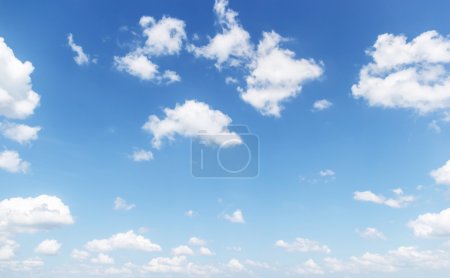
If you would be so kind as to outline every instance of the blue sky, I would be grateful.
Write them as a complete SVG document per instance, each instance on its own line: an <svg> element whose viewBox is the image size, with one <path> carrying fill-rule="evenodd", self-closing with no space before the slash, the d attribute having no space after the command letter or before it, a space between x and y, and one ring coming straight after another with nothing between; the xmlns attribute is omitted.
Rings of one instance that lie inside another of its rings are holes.
<svg viewBox="0 0 450 278"><path fill-rule="evenodd" d="M103 276L132 277L252 277L316 276L321 277L446 277L450 266L450 151L448 144L450 137L450 32L447 1L379 1L371 3L356 1L229 1L63 1L1 1L0 5L0 277L80 277ZM209 164L223 148L227 165L241 165L246 144L253 153L250 167L260 167L258 172L244 170L236 175L218 167L202 173L208 178L197 177L192 159L193 145L204 149ZM234 125L247 126L249 134L242 134ZM232 147L222 147L231 139Z"/></svg>

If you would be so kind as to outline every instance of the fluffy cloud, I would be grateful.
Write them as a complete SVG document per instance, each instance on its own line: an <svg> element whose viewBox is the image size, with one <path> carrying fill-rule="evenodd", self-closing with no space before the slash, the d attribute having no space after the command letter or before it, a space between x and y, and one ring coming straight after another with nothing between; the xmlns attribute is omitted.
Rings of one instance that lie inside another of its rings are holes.
<svg viewBox="0 0 450 278"><path fill-rule="evenodd" d="M18 261L14 260L10 260L2 262L0 260L0 271L6 269L16 272L20 272L29 271L42 267L44 263L41 258L35 257L37 258L29 258L24 260Z"/></svg>
<svg viewBox="0 0 450 278"><path fill-rule="evenodd" d="M243 272L248 270L245 267L239 260L235 259L231 259L227 264L227 267L233 272Z"/></svg>
<svg viewBox="0 0 450 278"><path fill-rule="evenodd" d="M408 225L413 231L416 236L421 237L431 237L450 236L450 207L438 213L428 213L420 215L414 220L410 221Z"/></svg>
<svg viewBox="0 0 450 278"><path fill-rule="evenodd" d="M188 100L182 105L177 104L174 109L166 108L164 110L165 118L161 119L154 115L150 116L147 122L143 125L143 129L153 135L152 145L156 148L160 148L163 140L166 138L170 140L174 140L176 135L200 140L206 144L216 144L220 145L224 142L232 142L241 143L240 137L235 133L229 131L228 127L232 121L230 117L218 110L214 110L204 103L193 100Z"/></svg>
<svg viewBox="0 0 450 278"><path fill-rule="evenodd" d="M95 264L109 265L114 264L114 259L107 255L107 254L100 253L95 257L91 258L91 260L90 261Z"/></svg>
<svg viewBox="0 0 450 278"><path fill-rule="evenodd" d="M335 176L336 173L333 170L329 169L324 169L326 170L322 170L319 172L320 176L325 177L331 177Z"/></svg>
<svg viewBox="0 0 450 278"><path fill-rule="evenodd" d="M82 65L89 64L90 60L88 55L85 52L84 54L83 48L75 43L73 38L73 34L69 33L67 38L69 47L70 47L72 51L76 53L76 57L75 55L74 60L78 65Z"/></svg>
<svg viewBox="0 0 450 278"><path fill-rule="evenodd" d="M302 266L298 267L295 272L298 274L303 275L321 275L325 273L324 271L314 260L310 259L305 262L304 262Z"/></svg>
<svg viewBox="0 0 450 278"><path fill-rule="evenodd" d="M220 68L222 64L226 63L231 66L237 66L243 61L247 60L252 57L253 51L249 34L239 23L236 18L238 14L228 7L228 0L215 0L214 11L222 32L217 34L211 39L207 45L200 47L198 47L191 45L187 48L196 55L196 56L214 60L216 61L216 67Z"/></svg>
<svg viewBox="0 0 450 278"><path fill-rule="evenodd" d="M246 77L247 89L240 89L242 99L253 106L263 115L279 117L283 108L282 104L300 93L303 85L308 81L319 78L323 72L322 66L310 59L295 59L295 53L279 46L283 39L280 35L272 31L263 33L263 38L260 42L255 57L249 67L251 71L250 75Z"/></svg>
<svg viewBox="0 0 450 278"><path fill-rule="evenodd" d="M116 197L116 199L114 201L114 210L117 210L128 211L134 208L135 208L135 204L131 204L127 203L124 199L120 197Z"/></svg>
<svg viewBox="0 0 450 278"><path fill-rule="evenodd" d="M131 155L131 159L136 162L148 161L153 160L153 153L150 151L148 151L140 149L141 150L135 150Z"/></svg>
<svg viewBox="0 0 450 278"><path fill-rule="evenodd" d="M405 195L401 189L394 189L393 191L397 197L393 198L385 198L384 196L375 194L373 192L369 191L354 192L354 197L353 195L354 200L374 203L388 206L392 208L401 208L406 207L409 203L414 201L416 197L409 195Z"/></svg>
<svg viewBox="0 0 450 278"><path fill-rule="evenodd" d="M191 237L188 242L191 245L201 246L206 245L206 241L200 238L196 237Z"/></svg>
<svg viewBox="0 0 450 278"><path fill-rule="evenodd" d="M32 90L31 80L30 76L34 69L33 65L28 61L23 63L15 57L13 50L6 45L4 38L0 37L0 114L8 118L18 119L22 119L26 118L34 113L35 108L39 105L40 97L37 93Z"/></svg>
<svg viewBox="0 0 450 278"><path fill-rule="evenodd" d="M21 144L24 144L34 140L38 139L38 133L41 129L41 127L32 127L27 125L21 124L10 123L6 122L7 123L0 123L0 131L3 136L7 138L15 141Z"/></svg>
<svg viewBox="0 0 450 278"><path fill-rule="evenodd" d="M437 184L450 185L450 160L448 160L443 166L430 172L430 174L433 178Z"/></svg>
<svg viewBox="0 0 450 278"><path fill-rule="evenodd" d="M187 255L190 256L194 255L194 251L189 247L185 245L181 245L172 249L172 254L175 256Z"/></svg>
<svg viewBox="0 0 450 278"><path fill-rule="evenodd" d="M315 241L309 239L297 237L294 242L290 243L283 241L284 240L279 240L275 242L275 246L287 250L285 251L294 252L316 252L329 253L331 252L330 248L326 245L322 245L319 243Z"/></svg>
<svg viewBox="0 0 450 278"><path fill-rule="evenodd" d="M148 264L143 267L144 271L148 272L165 273L172 272L176 273L180 273L185 271L185 267L184 265L187 261L186 257L184 256L176 256L172 258L162 257L153 258Z"/></svg>
<svg viewBox="0 0 450 278"><path fill-rule="evenodd" d="M205 247L200 247L199 252L200 255L207 256L213 256L214 254L209 248Z"/></svg>
<svg viewBox="0 0 450 278"><path fill-rule="evenodd" d="M0 239L0 261L13 259L12 258L15 256L15 251L19 246L14 240L8 239Z"/></svg>
<svg viewBox="0 0 450 278"><path fill-rule="evenodd" d="M383 232L380 231L375 228L371 227L368 227L361 231L357 231L359 235L363 238L370 239L386 239L386 237Z"/></svg>
<svg viewBox="0 0 450 278"><path fill-rule="evenodd" d="M61 247L61 243L56 240L44 240L35 248L35 252L44 255L57 255Z"/></svg>
<svg viewBox="0 0 450 278"><path fill-rule="evenodd" d="M98 239L90 241L85 245L86 249L95 252L104 252L104 253L116 250L124 249L145 251L148 252L156 251L160 251L161 247L157 244L153 243L148 239L140 235L136 235L131 229L130 231L123 233L118 233L106 239Z"/></svg>
<svg viewBox="0 0 450 278"><path fill-rule="evenodd" d="M29 163L21 159L19 154L16 151L6 150L2 152L0 152L0 169L13 173L24 173L28 171L29 167Z"/></svg>
<svg viewBox="0 0 450 278"><path fill-rule="evenodd" d="M244 216L241 210L240 209L236 209L232 214L226 214L224 215L224 219L228 220L229 222L242 224L245 223Z"/></svg>
<svg viewBox="0 0 450 278"><path fill-rule="evenodd" d="M41 195L34 198L23 198L19 197L7 199L0 201L0 234L30 233L47 230L48 230L66 225L74 224L74 221L68 206L66 205L56 196Z"/></svg>
<svg viewBox="0 0 450 278"><path fill-rule="evenodd" d="M185 23L181 20L169 17L163 17L160 21L156 21L153 17L147 16L143 16L140 20L140 24L143 29L143 35L147 38L143 46L134 49L123 57L115 56L114 61L115 67L120 71L124 71L142 80L151 80L160 83L168 84L180 81L181 77L174 71L168 70L161 72L156 64L150 60L151 57L178 54L182 48L183 41L186 39L185 29Z"/></svg>
<svg viewBox="0 0 450 278"><path fill-rule="evenodd" d="M314 102L313 107L314 110L319 111L325 110L331 107L333 104L329 101L325 99L321 99Z"/></svg>
<svg viewBox="0 0 450 278"><path fill-rule="evenodd" d="M447 69L450 62L450 40L434 31L429 31L421 34L408 43L405 36L401 35L385 34L379 35L372 49L366 52L374 61L362 67L359 76L359 83L352 86L352 93L355 98L362 98L368 101L369 105L390 108L404 108L413 109L421 113L425 113L450 107L450 74Z"/></svg>
<svg viewBox="0 0 450 278"><path fill-rule="evenodd" d="M91 255L86 251L77 249L73 249L75 250L72 250L71 255L72 258L78 261L83 261L87 259Z"/></svg>

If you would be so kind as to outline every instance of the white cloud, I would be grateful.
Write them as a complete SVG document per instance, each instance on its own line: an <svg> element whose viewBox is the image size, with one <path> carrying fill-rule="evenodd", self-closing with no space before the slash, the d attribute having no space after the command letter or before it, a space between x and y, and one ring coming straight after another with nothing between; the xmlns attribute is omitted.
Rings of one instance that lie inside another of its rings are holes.
<svg viewBox="0 0 450 278"><path fill-rule="evenodd" d="M2 151L4 152L0 152L0 169L13 173L24 173L28 171L30 165L28 162L24 161L21 159L19 154L15 151L7 150Z"/></svg>
<svg viewBox="0 0 450 278"><path fill-rule="evenodd" d="M320 176L325 177L331 177L335 176L336 173L333 170L329 169L324 169L326 170L322 170L319 172Z"/></svg>
<svg viewBox="0 0 450 278"><path fill-rule="evenodd" d="M131 155L131 159L136 162L148 161L153 160L154 157L152 152L141 149L139 150L135 150Z"/></svg>
<svg viewBox="0 0 450 278"><path fill-rule="evenodd" d="M78 261L83 261L87 259L91 255L86 251L77 249L73 249L71 253L71 257L74 259Z"/></svg>
<svg viewBox="0 0 450 278"><path fill-rule="evenodd" d="M120 197L116 197L116 199L114 201L114 210L117 210L128 211L134 208L135 208L135 204L131 204L127 203L124 199Z"/></svg>
<svg viewBox="0 0 450 278"><path fill-rule="evenodd" d="M194 251L189 247L185 245L181 245L172 249L172 254L175 256L186 255L190 256L194 255Z"/></svg>
<svg viewBox="0 0 450 278"><path fill-rule="evenodd" d="M295 271L297 274L304 275L321 275L325 273L324 271L314 260L310 259L305 262L304 262L302 266L298 267Z"/></svg>
<svg viewBox="0 0 450 278"><path fill-rule="evenodd" d="M12 259L15 255L15 251L19 246L14 240L8 239L0 239L0 261L8 260Z"/></svg>
<svg viewBox="0 0 450 278"><path fill-rule="evenodd" d="M401 35L385 34L379 35L372 49L366 52L374 61L362 67L359 76L359 83L352 86L352 93L355 98L363 98L368 101L369 105L390 108L404 108L413 109L421 113L425 113L450 107L450 74L447 69L450 62L450 39L440 35L435 31L429 31L421 34L408 43L405 36Z"/></svg>
<svg viewBox="0 0 450 278"><path fill-rule="evenodd" d="M78 65L82 65L89 64L90 60L89 57L90 56L85 53L84 54L83 48L75 43L73 38L73 34L69 33L67 38L68 40L68 44L72 51L74 51L76 54L75 58L74 56L74 60Z"/></svg>
<svg viewBox="0 0 450 278"><path fill-rule="evenodd" d="M234 223L238 223L242 224L245 223L244 216L241 210L240 209L236 209L232 214L226 214L224 215L224 219L228 220L230 222Z"/></svg>
<svg viewBox="0 0 450 278"><path fill-rule="evenodd" d="M19 261L15 260L0 261L0 270L8 269L15 272L24 272L33 270L41 267L45 264L44 263L39 257L34 257L36 258L30 258L22 260Z"/></svg>
<svg viewBox="0 0 450 278"><path fill-rule="evenodd" d="M444 165L437 169L431 171L430 174L437 184L448 185L450 185L450 160L448 160Z"/></svg>
<svg viewBox="0 0 450 278"><path fill-rule="evenodd" d="M68 206L66 205L56 196L41 195L34 198L25 198L19 197L7 199L0 201L0 233L12 234L19 233L30 233L47 230L48 230L66 225L74 224L74 221Z"/></svg>
<svg viewBox="0 0 450 278"><path fill-rule="evenodd" d="M243 272L248 270L245 267L239 260L235 259L231 259L227 264L227 266L231 271L236 272Z"/></svg>
<svg viewBox="0 0 450 278"><path fill-rule="evenodd" d="M368 227L361 231L357 231L359 235L363 238L370 239L381 239L385 240L386 238L386 237L383 232L380 231L375 228L371 227Z"/></svg>
<svg viewBox="0 0 450 278"><path fill-rule="evenodd" d="M24 144L30 142L30 141L38 139L38 133L41 129L41 127L33 127L26 125L22 124L18 124L5 122L6 123L0 123L0 131L4 137L15 141L21 144Z"/></svg>
<svg viewBox="0 0 450 278"><path fill-rule="evenodd" d="M227 78L226 76L225 83L229 85L234 84L238 84L239 82L237 79L229 76Z"/></svg>
<svg viewBox="0 0 450 278"><path fill-rule="evenodd" d="M316 252L329 253L331 252L330 248L326 245L322 245L319 243L315 241L309 239L298 237L291 243L286 242L282 240L279 240L275 242L275 246L284 249L289 252Z"/></svg>
<svg viewBox="0 0 450 278"><path fill-rule="evenodd" d="M196 237L191 237L188 242L191 245L201 246L206 245L206 241L200 238Z"/></svg>
<svg viewBox="0 0 450 278"><path fill-rule="evenodd" d="M131 229L130 231L123 233L118 233L113 235L109 238L105 239L99 239L93 240L88 242L85 246L89 251L106 253L115 250L127 249L130 250L137 250L150 252L155 251L160 251L161 247L157 244L153 243L148 239L140 235L136 235Z"/></svg>
<svg viewBox="0 0 450 278"><path fill-rule="evenodd" d="M428 213L420 215L414 220L410 221L408 224L409 228L411 228L417 237L431 237L450 236L450 208L447 208L438 213Z"/></svg>
<svg viewBox="0 0 450 278"><path fill-rule="evenodd" d="M122 57L115 56L114 60L116 68L120 71L124 71L143 80L149 80L156 79L159 73L158 66L151 61L147 56L141 54L135 53L130 53Z"/></svg>
<svg viewBox="0 0 450 278"><path fill-rule="evenodd" d="M147 272L166 273L172 272L177 273L184 272L185 268L184 264L185 264L187 260L185 256L176 256L172 258L162 257L153 258L148 264L143 267L143 270Z"/></svg>
<svg viewBox="0 0 450 278"><path fill-rule="evenodd" d="M395 189L394 192L396 196L395 198L385 198L384 196L375 194L373 192L369 191L354 192L353 199L359 201L370 202L391 207L392 208L402 208L407 206L407 205L415 200L415 197L410 195L404 195L402 190Z"/></svg>
<svg viewBox="0 0 450 278"><path fill-rule="evenodd" d="M296 60L294 52L279 47L280 43L284 40L280 35L272 31L263 33L263 38L259 43L257 51L253 60L249 67L251 71L250 75L246 77L247 89L240 89L242 99L253 106L263 115L279 117L283 108L282 104L299 94L304 84L308 81L319 78L323 72L323 67L311 59L302 59Z"/></svg>
<svg viewBox="0 0 450 278"><path fill-rule="evenodd" d="M91 258L91 262L95 264L109 265L114 264L114 259L107 255L107 254L100 253L95 257Z"/></svg>
<svg viewBox="0 0 450 278"><path fill-rule="evenodd" d="M61 243L56 240L44 240L35 248L35 252L44 255L57 255L61 247Z"/></svg>
<svg viewBox="0 0 450 278"><path fill-rule="evenodd" d="M197 213L192 210L189 210L185 212L185 215L189 217L192 217Z"/></svg>
<svg viewBox="0 0 450 278"><path fill-rule="evenodd" d="M232 121L230 117L218 110L214 110L204 103L193 100L188 100L182 105L177 104L174 109L166 108L164 110L165 118L161 119L154 115L150 116L142 128L146 131L153 135L152 145L156 148L160 148L163 140L166 138L171 141L174 140L176 135L200 140L206 144L221 144L225 142L232 142L241 143L241 138L235 133L229 131L228 127Z"/></svg>
<svg viewBox="0 0 450 278"><path fill-rule="evenodd" d="M202 246L201 248L200 246L199 253L200 255L207 256L213 256L214 254L209 248Z"/></svg>
<svg viewBox="0 0 450 278"><path fill-rule="evenodd" d="M231 66L236 66L252 57L253 51L249 33L240 25L236 18L238 13L228 8L228 0L215 0L214 11L222 32L215 35L214 37L210 39L208 44L202 47L198 47L191 45L187 48L196 55L196 56L214 60L216 61L216 67L219 68L225 63Z"/></svg>
<svg viewBox="0 0 450 278"><path fill-rule="evenodd" d="M329 108L333 105L333 103L325 99L321 99L314 102L313 107L314 110L319 111L325 110Z"/></svg>
<svg viewBox="0 0 450 278"><path fill-rule="evenodd" d="M181 81L181 77L174 71L170 70L165 70L161 77L160 78L161 81L167 83L165 84L169 84Z"/></svg>
<svg viewBox="0 0 450 278"><path fill-rule="evenodd" d="M27 61L23 63L15 57L13 50L6 45L4 38L0 37L0 114L8 118L18 119L22 119L26 118L34 113L35 108L39 105L40 97L37 93L32 90L31 80L30 76L34 69L34 68L31 62Z"/></svg>
<svg viewBox="0 0 450 278"><path fill-rule="evenodd" d="M441 133L441 128L436 120L432 120L428 125L428 128L434 132L437 133Z"/></svg>

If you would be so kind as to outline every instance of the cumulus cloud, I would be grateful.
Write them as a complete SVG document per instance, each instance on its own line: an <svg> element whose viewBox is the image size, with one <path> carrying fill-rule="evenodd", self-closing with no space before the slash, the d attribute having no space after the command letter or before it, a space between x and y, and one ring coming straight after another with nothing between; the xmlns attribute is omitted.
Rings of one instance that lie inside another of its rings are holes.
<svg viewBox="0 0 450 278"><path fill-rule="evenodd" d="M321 275L325 273L324 271L314 260L310 259L305 262L299 267L295 270L296 273L302 275Z"/></svg>
<svg viewBox="0 0 450 278"><path fill-rule="evenodd" d="M210 38L209 43L204 46L198 47L191 45L187 48L198 57L202 57L216 61L215 65L218 69L225 63L231 66L235 66L239 65L244 61L250 59L253 53L253 48L250 39L249 33L241 26L236 17L237 17L238 13L228 7L228 0L216 0L214 6L214 12L221 29L221 33L216 34L213 38Z"/></svg>
<svg viewBox="0 0 450 278"><path fill-rule="evenodd" d="M323 99L315 101L313 105L313 109L316 111L320 111L325 110L329 108L333 105L333 103L325 99Z"/></svg>
<svg viewBox="0 0 450 278"><path fill-rule="evenodd" d="M35 248L35 252L44 255L57 255L61 247L61 243L59 241L55 240L44 240Z"/></svg>
<svg viewBox="0 0 450 278"><path fill-rule="evenodd" d="M70 47L72 51L76 53L76 57L75 55L74 60L78 65L82 65L89 64L90 60L89 55L88 55L84 52L82 47L74 42L73 35L72 33L69 33L67 37L69 47Z"/></svg>
<svg viewBox="0 0 450 278"><path fill-rule="evenodd" d="M371 227L368 227L361 231L357 231L359 235L363 238L370 239L381 239L385 240L386 238L386 237L383 232L380 231L375 228Z"/></svg>
<svg viewBox="0 0 450 278"><path fill-rule="evenodd" d="M172 254L175 256L187 255L190 256L194 255L194 251L189 247L185 245L181 245L172 249Z"/></svg>
<svg viewBox="0 0 450 278"><path fill-rule="evenodd" d="M24 173L28 171L30 164L27 162L22 160L22 159L19 154L15 151L7 150L3 150L5 151L0 152L0 169L13 173Z"/></svg>
<svg viewBox="0 0 450 278"><path fill-rule="evenodd" d="M32 233L40 231L44 231L63 226L75 223L68 207L57 196L40 195L41 196L26 198L18 197L6 199L0 201L0 234Z"/></svg>
<svg viewBox="0 0 450 278"><path fill-rule="evenodd" d="M21 144L24 144L34 140L38 140L38 132L42 129L39 126L35 127L30 126L22 124L18 124L6 122L4 123L0 123L0 131L3 136L7 138L15 141Z"/></svg>
<svg viewBox="0 0 450 278"><path fill-rule="evenodd" d="M85 246L87 250L94 252L101 252L106 253L115 250L137 250L149 252L157 251L161 251L161 247L157 244L153 243L148 239L140 235L135 234L131 229L130 231L123 233L118 233L113 235L109 238L105 239L96 239L88 242Z"/></svg>
<svg viewBox="0 0 450 278"><path fill-rule="evenodd" d="M393 191L396 196L393 198L387 198L382 195L378 195L370 191L356 191L353 196L354 200L366 202L370 202L382 205L385 205L392 208L402 208L407 206L407 205L415 200L415 197L410 195L404 195L403 190L399 189L394 189Z"/></svg>
<svg viewBox="0 0 450 278"><path fill-rule="evenodd" d="M202 246L201 248L200 246L199 253L200 255L205 256L213 256L214 254L209 248Z"/></svg>
<svg viewBox="0 0 450 278"><path fill-rule="evenodd" d="M414 220L410 221L408 224L409 228L411 228L417 237L435 237L450 236L450 208L447 208L438 213L428 213L420 215Z"/></svg>
<svg viewBox="0 0 450 278"><path fill-rule="evenodd" d="M135 150L131 155L131 159L136 162L149 161L154 159L153 154L151 151L147 151L142 149L138 150Z"/></svg>
<svg viewBox="0 0 450 278"><path fill-rule="evenodd" d="M12 49L8 47L4 40L4 38L0 37L0 115L14 119L23 119L31 116L34 112L35 108L39 105L40 97L37 93L32 90L31 80L30 76L34 69L32 63L28 61L22 62L18 59L16 57Z"/></svg>
<svg viewBox="0 0 450 278"><path fill-rule="evenodd" d="M280 117L283 108L282 104L293 98L300 93L302 86L307 82L319 78L323 72L322 66L311 59L295 59L295 53L289 50L280 48L280 43L284 40L278 33L272 32L263 32L263 39L259 42L256 54L249 67L251 72L246 79L246 89L240 89L242 99L254 107L262 114L268 116Z"/></svg>
<svg viewBox="0 0 450 278"><path fill-rule="evenodd" d="M233 272L242 272L247 271L247 270L243 264L237 259L232 259L227 263L227 267Z"/></svg>
<svg viewBox="0 0 450 278"><path fill-rule="evenodd" d="M174 71L170 70L160 71L159 66L150 60L150 57L171 55L178 54L182 48L183 41L186 40L185 27L185 23L181 20L169 17L164 17L157 22L153 17L147 16L142 16L139 23L143 30L143 34L146 39L144 45L135 48L124 56L114 56L114 62L115 66L119 71L123 71L142 80L153 81L160 83L168 84L180 81L181 77Z"/></svg>
<svg viewBox="0 0 450 278"><path fill-rule="evenodd" d="M160 257L154 258L148 263L141 268L144 273L174 273L183 274L184 276L189 275L197 277L198 276L205 276L210 277L216 275L221 272L218 268L208 265L200 265L189 262L185 256L176 256L172 257Z"/></svg>
<svg viewBox="0 0 450 278"><path fill-rule="evenodd" d="M15 250L20 246L14 240L8 239L1 239L0 237L0 261L8 260L12 259L15 255Z"/></svg>
<svg viewBox="0 0 450 278"><path fill-rule="evenodd" d="M367 53L374 61L362 67L360 71L358 84L352 85L352 93L355 98L364 98L370 106L376 106L390 108L403 108L412 109L422 114L450 107L450 75L448 68L450 61L450 40L435 31L429 31L421 34L408 42L406 37L402 35L385 34L379 35L374 45Z"/></svg>
<svg viewBox="0 0 450 278"><path fill-rule="evenodd" d="M450 185L450 160L448 160L444 165L437 169L431 171L430 174L437 184L448 185Z"/></svg>
<svg viewBox="0 0 450 278"><path fill-rule="evenodd" d="M201 246L206 245L206 241L200 238L196 237L191 237L188 242L190 245L194 245Z"/></svg>
<svg viewBox="0 0 450 278"><path fill-rule="evenodd" d="M275 242L275 246L284 249L289 252L316 252L329 253L331 252L330 248L326 245L323 245L315 241L309 239L298 237L291 243L286 242L283 240L279 240Z"/></svg>
<svg viewBox="0 0 450 278"><path fill-rule="evenodd" d="M224 215L224 219L225 219L232 223L237 223L241 224L245 223L244 216L241 210L239 209L238 209L233 212L233 213Z"/></svg>
<svg viewBox="0 0 450 278"><path fill-rule="evenodd" d="M71 253L71 257L76 260L79 261L83 261L90 257L90 254L86 251L77 249L73 249Z"/></svg>
<svg viewBox="0 0 450 278"><path fill-rule="evenodd" d="M241 143L241 138L234 132L229 131L228 127L232 121L230 117L218 110L211 109L208 104L192 100L187 100L183 105L177 104L174 109L168 108L164 109L165 118L161 119L155 115L151 115L143 126L143 130L148 132L153 135L152 143L153 147L159 149L164 139L173 141L176 135L199 140L206 144L215 144L220 145L225 142L232 142Z"/></svg>
<svg viewBox="0 0 450 278"><path fill-rule="evenodd" d="M116 197L116 199L114 201L114 210L117 210L128 211L134 208L135 208L135 204L131 204L127 203L127 201L120 197Z"/></svg>
<svg viewBox="0 0 450 278"><path fill-rule="evenodd" d="M90 261L95 264L109 265L114 264L114 259L108 255L107 254L99 253L98 255L92 258L91 259Z"/></svg>

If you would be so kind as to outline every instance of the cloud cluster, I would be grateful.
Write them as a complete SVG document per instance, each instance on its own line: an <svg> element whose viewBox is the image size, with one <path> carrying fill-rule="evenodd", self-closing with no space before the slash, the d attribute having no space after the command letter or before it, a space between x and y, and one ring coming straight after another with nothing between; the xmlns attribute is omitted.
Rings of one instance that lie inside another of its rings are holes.
<svg viewBox="0 0 450 278"><path fill-rule="evenodd" d="M450 39L441 35L435 31L428 31L421 34L409 42L405 36L401 35L385 34L379 35L372 49L368 50L367 54L374 60L361 68L358 83L352 86L352 93L355 98L362 98L368 101L369 105L390 108L403 108L412 109L421 113L426 113L450 107L450 73L448 69L450 61Z"/></svg>

